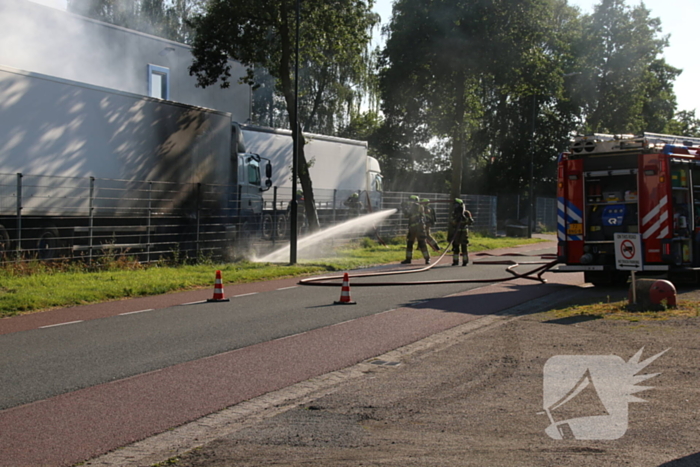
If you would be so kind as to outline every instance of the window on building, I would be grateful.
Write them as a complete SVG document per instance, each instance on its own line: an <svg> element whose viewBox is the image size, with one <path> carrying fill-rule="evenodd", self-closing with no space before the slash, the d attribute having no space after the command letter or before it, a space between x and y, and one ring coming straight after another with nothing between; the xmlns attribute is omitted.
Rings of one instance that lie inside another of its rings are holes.
<svg viewBox="0 0 700 467"><path fill-rule="evenodd" d="M155 98L166 99L170 98L169 93L170 89L169 78L169 69L167 68L148 64L148 95Z"/></svg>

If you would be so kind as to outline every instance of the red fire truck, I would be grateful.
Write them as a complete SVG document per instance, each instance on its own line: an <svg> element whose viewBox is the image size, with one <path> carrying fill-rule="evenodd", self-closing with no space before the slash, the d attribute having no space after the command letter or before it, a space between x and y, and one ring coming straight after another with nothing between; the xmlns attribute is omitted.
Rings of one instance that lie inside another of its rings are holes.
<svg viewBox="0 0 700 467"><path fill-rule="evenodd" d="M583 271L587 282L597 285L606 285L627 282L628 272L616 270L614 243L615 233L641 233L643 271L652 274L665 274L674 280L685 279L696 280L696 272L700 271L700 138L645 133L641 135L594 135L574 138L568 151L560 155L558 165L558 257L562 264L558 271Z"/></svg>

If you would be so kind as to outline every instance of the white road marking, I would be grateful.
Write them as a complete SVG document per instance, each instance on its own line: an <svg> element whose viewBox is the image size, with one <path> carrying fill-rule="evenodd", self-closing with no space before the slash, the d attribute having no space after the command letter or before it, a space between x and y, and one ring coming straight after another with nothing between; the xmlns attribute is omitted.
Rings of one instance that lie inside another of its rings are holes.
<svg viewBox="0 0 700 467"><path fill-rule="evenodd" d="M40 329L48 328L66 325L78 323L83 322L83 320L79 320L75 321L67 322L55 324L43 326L40 327Z"/></svg>
<svg viewBox="0 0 700 467"><path fill-rule="evenodd" d="M146 309L144 310L133 311L131 312L120 313L120 317L122 315L127 315L141 313L145 312L154 311L154 309Z"/></svg>
<svg viewBox="0 0 700 467"><path fill-rule="evenodd" d="M355 321L357 319L351 319L341 322L330 325L332 326L330 327L342 325L348 323Z"/></svg>
<svg viewBox="0 0 700 467"><path fill-rule="evenodd" d="M299 287L299 286L294 285L296 286L293 286L281 288L275 289L279 291L280 290L286 290L293 289Z"/></svg>
<svg viewBox="0 0 700 467"><path fill-rule="evenodd" d="M248 296L258 294L258 292L251 292L253 293L249 293L237 295L232 296L235 298L238 297Z"/></svg>

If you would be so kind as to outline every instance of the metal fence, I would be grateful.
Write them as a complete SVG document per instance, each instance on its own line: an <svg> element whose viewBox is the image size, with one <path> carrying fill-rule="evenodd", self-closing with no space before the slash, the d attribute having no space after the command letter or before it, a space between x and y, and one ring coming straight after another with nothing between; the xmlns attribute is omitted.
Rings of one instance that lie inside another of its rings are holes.
<svg viewBox="0 0 700 467"><path fill-rule="evenodd" d="M536 198L536 231L541 232L545 231L552 232L556 232L557 226L557 203L556 198Z"/></svg>
<svg viewBox="0 0 700 467"><path fill-rule="evenodd" d="M232 187L200 184L179 184L162 182L15 174L0 174L0 252L5 261L53 260L62 257L78 257L90 260L109 258L130 258L146 262L159 260L165 256L198 258L214 254L221 256L233 234L241 234L245 227L256 230L257 226L245 226L246 217L237 216L242 207L233 201ZM235 216L240 218L232 226L224 221Z"/></svg>
<svg viewBox="0 0 700 467"><path fill-rule="evenodd" d="M79 258L89 261L122 258L142 262L151 262L166 259L203 259L228 260L263 255L289 243L289 205L293 195L289 188L275 188L263 193L263 201L242 197L235 187L226 185L180 184L161 182L17 174L0 174L0 254L3 261L50 260L60 258ZM359 229L342 229L327 241L333 243L370 235L386 239L405 235L408 226L399 206L413 194L429 199L437 215L435 230L447 230L451 202L447 194L389 192L368 194L363 191L360 195L364 213L395 209L394 213L379 223ZM348 222L357 215L345 204L352 191L334 190L313 190L321 229ZM461 195L475 220L472 230L497 235L497 198L493 196ZM547 226L557 226L554 200L538 200L538 221ZM299 233L301 238L308 233L305 217L299 216Z"/></svg>
<svg viewBox="0 0 700 467"><path fill-rule="evenodd" d="M378 227L382 234L389 236L405 234L407 230L407 219L402 215L400 207L403 202L408 200L411 195L416 195L421 199L429 199L433 208L436 212L437 220L436 230L446 230L451 206L450 195L433 193L415 193L395 192L373 193L368 196L366 192L360 192L360 199L364 213L374 212L393 209L398 210ZM321 226L326 227L350 220L353 214L345 204L346 200L355 192L348 190L314 190L314 198ZM472 195L461 195L466 207L472 214L475 220L472 230L496 235L496 214L497 200L495 196ZM274 207L278 217L284 214L288 215L289 204L292 197L290 188L282 189L272 190L265 195L264 209L269 213ZM288 218L276 222L277 231L276 235L283 238L288 235ZM301 234L305 233L305 220L301 220ZM266 233L266 238L270 236Z"/></svg>

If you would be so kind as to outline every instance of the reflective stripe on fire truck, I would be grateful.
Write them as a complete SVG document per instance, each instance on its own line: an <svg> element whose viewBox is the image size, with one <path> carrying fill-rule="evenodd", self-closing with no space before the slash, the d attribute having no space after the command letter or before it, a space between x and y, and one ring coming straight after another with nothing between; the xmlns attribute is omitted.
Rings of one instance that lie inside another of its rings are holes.
<svg viewBox="0 0 700 467"><path fill-rule="evenodd" d="M667 204L668 202L668 196L664 196L659 202L642 220L642 239L656 238L657 239L664 238L668 235L670 227L668 226L669 216Z"/></svg>
<svg viewBox="0 0 700 467"><path fill-rule="evenodd" d="M566 235L566 225L570 223L582 223L582 213L580 209L569 201L566 200L562 197L558 197L557 215L558 225L558 239L560 240L579 241L584 239L579 235Z"/></svg>

